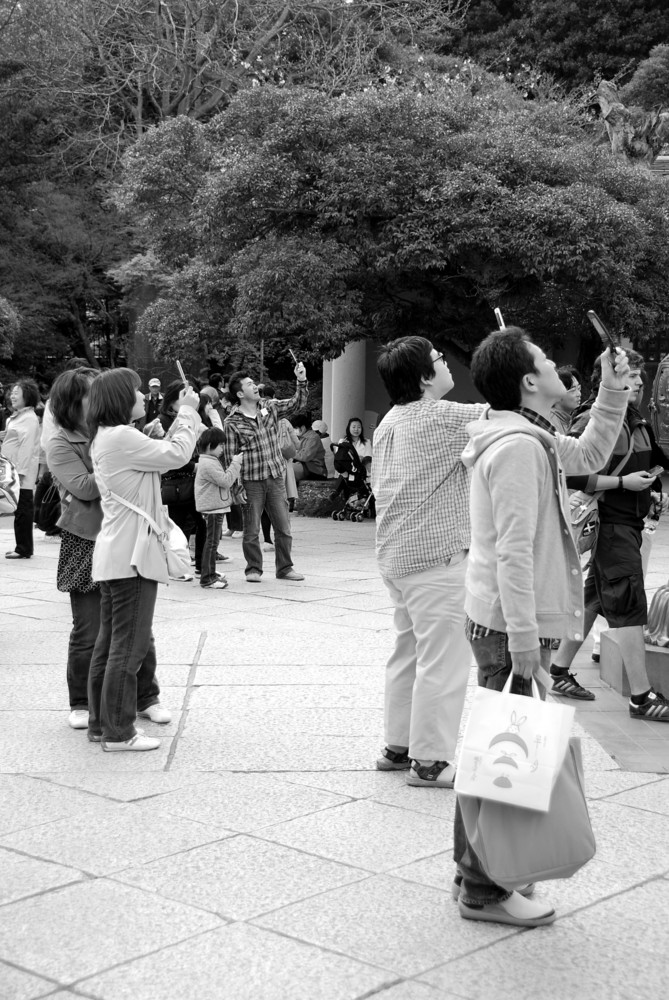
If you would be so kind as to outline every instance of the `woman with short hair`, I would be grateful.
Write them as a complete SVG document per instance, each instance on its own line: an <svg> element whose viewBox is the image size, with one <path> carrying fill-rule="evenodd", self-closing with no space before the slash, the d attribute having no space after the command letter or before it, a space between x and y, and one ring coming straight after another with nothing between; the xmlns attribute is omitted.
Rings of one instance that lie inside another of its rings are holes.
<svg viewBox="0 0 669 1000"><path fill-rule="evenodd" d="M9 396L13 413L7 420L5 434L0 453L14 465L19 476L20 490L18 505L14 517L15 549L6 553L5 557L9 559L30 559L34 551L33 534L34 494L39 464L40 424L35 409L41 402L38 385L31 379L19 379L13 387Z"/></svg>

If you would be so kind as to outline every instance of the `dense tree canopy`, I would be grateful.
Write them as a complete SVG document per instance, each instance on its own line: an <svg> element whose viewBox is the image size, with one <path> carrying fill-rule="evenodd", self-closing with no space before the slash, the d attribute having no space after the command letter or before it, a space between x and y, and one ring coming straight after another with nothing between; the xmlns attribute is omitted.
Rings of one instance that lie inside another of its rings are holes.
<svg viewBox="0 0 669 1000"><path fill-rule="evenodd" d="M537 67L570 88L582 85L590 86L597 75L612 79L622 72L629 75L654 45L666 42L669 37L669 6L665 0L591 0L587 4L577 0L470 0L469 8L462 27L447 36L445 50L457 52L512 77L525 66Z"/></svg>
<svg viewBox="0 0 669 1000"><path fill-rule="evenodd" d="M495 305L555 344L568 330L587 332L586 308L601 310L617 330L630 332L640 342L667 320L666 275L669 264L669 214L664 181L613 160L606 148L595 148L569 107L548 102L523 103L510 88L505 94L497 86L476 93L454 83L429 93L376 91L336 98L301 90L241 93L224 113L205 125L179 118L151 132L130 151L118 201L138 219L171 281L171 288L142 319L154 342L172 355L196 337L220 352L230 336L244 342L297 343L303 353L336 355L349 338L396 336L408 332L424 333L467 354L489 327Z"/></svg>

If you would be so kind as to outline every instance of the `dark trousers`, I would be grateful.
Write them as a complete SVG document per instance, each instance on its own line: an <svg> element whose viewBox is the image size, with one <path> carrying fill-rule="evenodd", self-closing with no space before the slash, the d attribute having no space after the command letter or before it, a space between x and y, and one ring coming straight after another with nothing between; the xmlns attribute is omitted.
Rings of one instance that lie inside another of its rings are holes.
<svg viewBox="0 0 669 1000"><path fill-rule="evenodd" d="M263 509L261 516L261 528L264 542L270 544L272 543L271 532L271 521L266 509Z"/></svg>
<svg viewBox="0 0 669 1000"><path fill-rule="evenodd" d="M33 542L33 521L34 513L33 490L20 488L19 501L14 517L15 551L23 557L32 557L34 551Z"/></svg>
<svg viewBox="0 0 669 1000"><path fill-rule="evenodd" d="M209 513L202 515L206 528L206 536L201 559L201 571L200 586L207 587L217 579L216 567L216 556L222 530L223 518L223 513Z"/></svg>
<svg viewBox="0 0 669 1000"><path fill-rule="evenodd" d="M159 688L155 678L156 658L152 624L157 594L157 582L137 576L101 582L100 627L91 662L88 685L89 731L91 735L102 735L103 739L118 742L129 740L134 735L136 713L158 702ZM145 672L142 685L142 702L139 701L138 675L143 665Z"/></svg>

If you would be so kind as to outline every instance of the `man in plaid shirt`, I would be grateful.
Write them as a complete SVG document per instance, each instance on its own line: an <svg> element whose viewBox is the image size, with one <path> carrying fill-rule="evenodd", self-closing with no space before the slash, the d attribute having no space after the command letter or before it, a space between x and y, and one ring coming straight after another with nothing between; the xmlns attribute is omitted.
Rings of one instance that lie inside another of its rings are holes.
<svg viewBox="0 0 669 1000"><path fill-rule="evenodd" d="M470 657L464 629L465 575L470 538L468 474L460 459L468 438L467 425L482 415L484 405L450 403L442 399L455 385L443 356L424 337L408 336L389 343L379 356L378 369L394 406L375 431L372 481L377 513L376 551L381 573L394 605L395 647L386 667L385 702L385 748L376 765L381 770L407 769L409 785L453 788L454 774L453 760L468 678Z"/></svg>
<svg viewBox="0 0 669 1000"><path fill-rule="evenodd" d="M243 508L243 551L246 561L246 581L254 584L262 581L263 559L259 536L262 511L266 509L274 529L276 577L283 580L300 581L305 578L293 569L291 556L292 538L285 485L286 462L281 452L278 441L279 419L305 408L308 392L305 367L300 361L294 369L297 380L297 388L294 396L288 400L260 399L258 386L246 372L235 372L230 379L228 393L233 403L237 401L224 423L226 457L240 452L244 455L241 474L248 501Z"/></svg>

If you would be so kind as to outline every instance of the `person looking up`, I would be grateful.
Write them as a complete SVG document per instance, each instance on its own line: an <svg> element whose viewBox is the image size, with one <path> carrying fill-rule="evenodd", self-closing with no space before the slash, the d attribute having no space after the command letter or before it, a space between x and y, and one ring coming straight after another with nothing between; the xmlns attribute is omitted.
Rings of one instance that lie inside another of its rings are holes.
<svg viewBox="0 0 669 1000"><path fill-rule="evenodd" d="M568 433L573 415L581 402L581 383L576 369L569 365L557 369L557 374L567 391L553 406L549 419L555 428L562 433Z"/></svg>
<svg viewBox="0 0 669 1000"><path fill-rule="evenodd" d="M40 441L40 424L35 409L41 402L38 385L33 379L21 379L14 384L10 394L12 414L7 420L0 454L14 465L18 473L20 486L19 500L14 516L15 549L6 553L6 559L30 559L34 550L33 535L34 493L39 465Z"/></svg>

